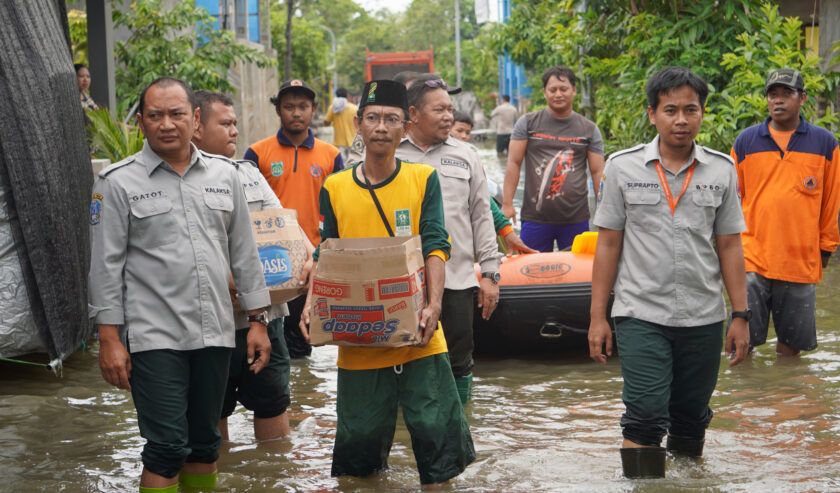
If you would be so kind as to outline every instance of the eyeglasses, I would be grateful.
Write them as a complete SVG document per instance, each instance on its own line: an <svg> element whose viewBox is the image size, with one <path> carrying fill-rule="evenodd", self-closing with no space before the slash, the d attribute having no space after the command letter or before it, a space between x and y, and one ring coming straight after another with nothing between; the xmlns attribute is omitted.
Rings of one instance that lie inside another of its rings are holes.
<svg viewBox="0 0 840 493"><path fill-rule="evenodd" d="M377 126L382 121L386 127L391 128L397 128L402 126L405 121L397 117L393 116L381 116L373 113L365 114L362 120L365 125L372 128Z"/></svg>

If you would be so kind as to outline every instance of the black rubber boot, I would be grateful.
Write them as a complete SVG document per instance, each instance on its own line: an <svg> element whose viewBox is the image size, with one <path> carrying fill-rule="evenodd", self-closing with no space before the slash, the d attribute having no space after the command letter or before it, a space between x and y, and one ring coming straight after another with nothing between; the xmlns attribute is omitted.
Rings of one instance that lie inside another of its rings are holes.
<svg viewBox="0 0 840 493"><path fill-rule="evenodd" d="M621 448L620 451L624 475L629 479L652 478L663 478L665 475L665 448L659 447L645 447L641 448Z"/></svg>
<svg viewBox="0 0 840 493"><path fill-rule="evenodd" d="M669 435L667 436L666 449L676 455L698 458L702 456L704 444L704 439L690 439Z"/></svg>

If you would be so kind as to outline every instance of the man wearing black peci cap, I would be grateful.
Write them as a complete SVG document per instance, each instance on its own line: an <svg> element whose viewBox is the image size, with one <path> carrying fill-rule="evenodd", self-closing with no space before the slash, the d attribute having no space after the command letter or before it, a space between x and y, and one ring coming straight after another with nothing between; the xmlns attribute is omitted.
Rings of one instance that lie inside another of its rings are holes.
<svg viewBox="0 0 840 493"><path fill-rule="evenodd" d="M354 125L366 144L365 160L327 178L320 193L321 239L420 235L425 260L427 303L421 314L422 343L417 346L393 348L339 347L337 403L338 421L333 454L332 475L366 476L387 468L387 458L393 442L398 406L401 410L409 432L422 485L432 485L445 482L461 473L475 458L473 443L450 368L446 341L439 326L445 270L444 262L449 258L450 246L445 228L442 196L437 172L431 166L404 161L394 156L406 130L408 110L405 86L394 81L380 80L366 83ZM301 331L307 335L311 309L311 289L301 319ZM319 250L313 255L317 262Z"/></svg>
<svg viewBox="0 0 840 493"><path fill-rule="evenodd" d="M314 137L309 125L317 105L315 91L305 82L299 79L289 79L282 84L276 97L270 99L281 122L281 127L275 135L252 144L243 155L245 159L255 162L285 208L296 209L299 223L313 245L317 245L320 240L318 229L318 193L327 175L344 168L344 163L338 149L332 145ZM304 300L302 296L288 302L289 314L284 320L284 326L291 329L284 332L290 356L297 359L311 354L311 348L292 327L298 326Z"/></svg>
<svg viewBox="0 0 840 493"><path fill-rule="evenodd" d="M840 241L837 218L840 205L840 166L837 141L829 131L811 124L801 116L800 111L807 98L803 77L798 70L784 68L772 71L764 86L769 115L765 121L743 131L735 141L731 154L736 163L743 211L748 230L742 234L747 274L748 299L752 317L749 323L751 348L765 343L771 313L777 337L776 353L781 356L796 356L802 350L816 349L816 284L822 279L822 271Z"/></svg>
<svg viewBox="0 0 840 493"><path fill-rule="evenodd" d="M356 162L364 159L365 151L364 141L360 135L356 135L350 147L347 162ZM424 73L412 71L401 71L393 76L393 81L402 84L407 88L411 87L412 83L419 78L428 75ZM447 92L451 95L455 95L462 92L462 87L447 87Z"/></svg>

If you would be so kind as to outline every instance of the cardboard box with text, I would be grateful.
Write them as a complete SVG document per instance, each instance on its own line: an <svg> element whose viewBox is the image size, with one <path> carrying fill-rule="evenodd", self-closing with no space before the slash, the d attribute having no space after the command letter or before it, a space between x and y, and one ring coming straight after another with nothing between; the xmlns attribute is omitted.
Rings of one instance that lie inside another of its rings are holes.
<svg viewBox="0 0 840 493"><path fill-rule="evenodd" d="M319 260L312 284L310 335L312 344L324 344L372 347L398 347L420 343L419 319L426 302L425 267L420 236L404 237L329 239L321 244Z"/></svg>
<svg viewBox="0 0 840 493"><path fill-rule="evenodd" d="M292 209L266 209L250 212L253 230L266 284L269 290L272 304L280 304L295 298L306 291L298 286L299 278L308 257L303 233L297 222L297 212Z"/></svg>

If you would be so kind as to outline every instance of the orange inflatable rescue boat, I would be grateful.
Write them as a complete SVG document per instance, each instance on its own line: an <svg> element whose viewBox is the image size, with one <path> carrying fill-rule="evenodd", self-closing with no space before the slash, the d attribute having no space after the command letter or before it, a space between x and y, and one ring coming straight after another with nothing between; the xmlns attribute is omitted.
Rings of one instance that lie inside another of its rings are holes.
<svg viewBox="0 0 840 493"><path fill-rule="evenodd" d="M514 347L527 347L531 349L545 345L554 346L570 336L586 337L590 321L591 279L597 232L587 232L575 238L571 251L526 254L504 257L500 269L500 295L499 304L489 320L483 320L477 308L474 319L474 338L477 351L502 349L508 350ZM480 272L477 265L477 274L480 279Z"/></svg>

